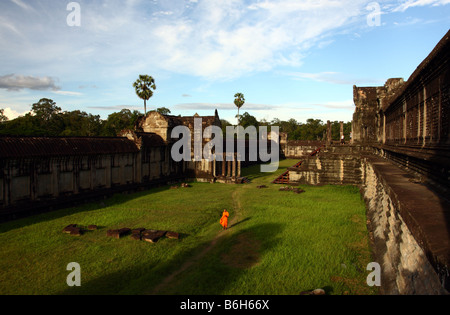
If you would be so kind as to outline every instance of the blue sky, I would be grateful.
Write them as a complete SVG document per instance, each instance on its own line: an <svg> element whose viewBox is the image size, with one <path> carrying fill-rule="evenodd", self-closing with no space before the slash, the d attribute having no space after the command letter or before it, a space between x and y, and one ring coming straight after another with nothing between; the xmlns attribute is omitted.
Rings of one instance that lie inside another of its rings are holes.
<svg viewBox="0 0 450 315"><path fill-rule="evenodd" d="M52 98L64 111L80 110L99 115L104 119L110 114L123 108L143 110L143 101L136 96L132 84L140 74L149 74L155 78L157 89L147 105L148 110L167 106L174 115L213 115L216 107L221 118L235 122L236 109L233 103L235 93L242 92L247 101L242 110L260 119L294 119L304 123L308 118L351 121L353 112L353 86L379 86L392 77L402 77L406 80L446 33L450 24L450 0L365 1L305 0L168 0L162 1L116 0L77 1L80 9L80 26L68 26L67 17L76 11L66 10L71 1L31 0L1 0L0 8L0 105L10 119L26 113L41 98ZM374 9L380 7L379 24Z"/></svg>

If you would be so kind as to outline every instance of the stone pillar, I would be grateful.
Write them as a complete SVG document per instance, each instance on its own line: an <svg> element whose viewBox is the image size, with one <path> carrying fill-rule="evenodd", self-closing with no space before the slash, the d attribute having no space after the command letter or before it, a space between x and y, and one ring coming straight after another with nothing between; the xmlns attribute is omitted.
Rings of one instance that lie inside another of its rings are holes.
<svg viewBox="0 0 450 315"><path fill-rule="evenodd" d="M225 177L226 175L226 158L225 154L223 154L222 167L222 177Z"/></svg>
<svg viewBox="0 0 450 315"><path fill-rule="evenodd" d="M61 160L59 159L52 159L50 163L51 163L52 171L52 195L55 197L59 197L59 190L60 184L59 186L59 181L61 166Z"/></svg>
<svg viewBox="0 0 450 315"><path fill-rule="evenodd" d="M240 179L241 175L241 162L239 159L238 163L237 168L238 166L237 174L239 175L237 175Z"/></svg>
<svg viewBox="0 0 450 315"><path fill-rule="evenodd" d="M227 177L231 177L231 161L227 161Z"/></svg>
<svg viewBox="0 0 450 315"><path fill-rule="evenodd" d="M232 177L235 178L236 178L236 153L233 154L232 169Z"/></svg>
<svg viewBox="0 0 450 315"><path fill-rule="evenodd" d="M111 188L112 186L112 158L111 156L107 156L109 157L105 158L105 178L106 188Z"/></svg>
<svg viewBox="0 0 450 315"><path fill-rule="evenodd" d="M427 92L425 87L424 85L423 92L424 98L423 113L422 118L423 116L423 145L427 144L426 143L427 129L427 105L428 107L427 100Z"/></svg>
<svg viewBox="0 0 450 315"><path fill-rule="evenodd" d="M341 140L344 135L344 124L342 120L340 123L340 142Z"/></svg>
<svg viewBox="0 0 450 315"><path fill-rule="evenodd" d="M327 123L326 136L326 138L327 144L331 144L332 143L331 132L331 123L328 119Z"/></svg>

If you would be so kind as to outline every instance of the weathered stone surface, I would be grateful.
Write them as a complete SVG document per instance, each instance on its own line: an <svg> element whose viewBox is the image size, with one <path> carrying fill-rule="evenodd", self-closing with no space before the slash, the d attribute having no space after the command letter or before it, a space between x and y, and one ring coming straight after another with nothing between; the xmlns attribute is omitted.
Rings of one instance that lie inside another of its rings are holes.
<svg viewBox="0 0 450 315"><path fill-rule="evenodd" d="M140 234L146 230L145 228L137 228L135 229L134 229L130 232L133 234Z"/></svg>
<svg viewBox="0 0 450 315"><path fill-rule="evenodd" d="M135 240L141 240L141 234L139 233L140 234L133 233L132 235L131 233L131 238Z"/></svg>
<svg viewBox="0 0 450 315"><path fill-rule="evenodd" d="M168 238L173 239L179 239L180 235L178 234L180 233L169 231L164 235Z"/></svg>
<svg viewBox="0 0 450 315"><path fill-rule="evenodd" d="M316 290L308 291L304 291L299 294L301 295L324 295L327 293L322 289L314 289Z"/></svg>
<svg viewBox="0 0 450 315"><path fill-rule="evenodd" d="M69 234L73 236L81 236L83 233L83 231L81 227L77 227L77 224L71 224L67 226L63 229L63 232Z"/></svg>
<svg viewBox="0 0 450 315"><path fill-rule="evenodd" d="M82 229L77 227L73 227L72 229L71 227L70 234L70 235L75 236L81 236L83 233Z"/></svg>
<svg viewBox="0 0 450 315"><path fill-rule="evenodd" d="M142 238L142 240L150 243L156 243L159 239L161 237L157 237L154 235L143 235Z"/></svg>
<svg viewBox="0 0 450 315"><path fill-rule="evenodd" d="M155 243L162 237L166 235L167 231L151 230L145 230L142 234L142 240L153 243Z"/></svg>
<svg viewBox="0 0 450 315"><path fill-rule="evenodd" d="M72 229L77 227L77 224L71 224L67 226L63 229L64 234L65 233L71 233Z"/></svg>
<svg viewBox="0 0 450 315"><path fill-rule="evenodd" d="M121 228L123 229L109 230L107 232L107 236L116 238L118 239L129 234L131 231L131 229L127 228Z"/></svg>
<svg viewBox="0 0 450 315"><path fill-rule="evenodd" d="M98 228L98 226L96 225L89 225L88 228L88 230L97 230Z"/></svg>

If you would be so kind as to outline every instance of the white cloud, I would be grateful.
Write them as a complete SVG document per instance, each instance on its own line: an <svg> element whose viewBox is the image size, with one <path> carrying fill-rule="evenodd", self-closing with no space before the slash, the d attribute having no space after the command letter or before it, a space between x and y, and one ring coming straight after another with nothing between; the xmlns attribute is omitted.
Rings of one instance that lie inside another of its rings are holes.
<svg viewBox="0 0 450 315"><path fill-rule="evenodd" d="M289 76L296 80L311 80L319 82L323 82L335 84L346 85L354 85L375 84L379 84L385 81L381 79L365 78L357 77L350 74L329 71L329 72L312 73L290 72L285 74Z"/></svg>
<svg viewBox="0 0 450 315"><path fill-rule="evenodd" d="M32 8L28 5L24 3L20 0L10 0L14 3L22 8L26 10L32 10Z"/></svg>
<svg viewBox="0 0 450 315"><path fill-rule="evenodd" d="M10 74L8 75L0 76L0 89L5 89L11 91L18 91L23 89L40 90L56 90L60 89L57 87L53 78L47 76L43 77L39 77L20 75Z"/></svg>
<svg viewBox="0 0 450 315"><path fill-rule="evenodd" d="M21 113L17 111L12 109L9 107L5 108L4 109L4 115L10 120L12 120L20 116L24 116L25 114L29 113L29 111L23 112Z"/></svg>
<svg viewBox="0 0 450 315"><path fill-rule="evenodd" d="M302 1L284 0L256 3L248 6L242 1L210 1L200 1L192 14L187 18L167 20L149 33L156 38L152 41L152 49L155 53L160 66L169 71L194 75L211 79L227 79L239 77L254 72L266 71L280 65L300 65L304 50L316 44L324 45L330 40L325 40L327 33L351 22L353 17L358 16L362 7L362 1Z"/></svg>
<svg viewBox="0 0 450 315"><path fill-rule="evenodd" d="M259 72L268 71L280 66L301 66L305 55L311 47L324 47L333 41L332 35L356 24L366 27L367 0L307 0L303 1L295 0L247 1L243 0L198 0L148 1L130 0L125 2L116 0L81 1L82 27L68 27L65 22L68 13L63 5L57 10L48 7L50 2L40 2L41 8L37 9L36 2L26 2L22 0L13 0L17 9L0 18L0 37L2 41L0 67L3 71L24 73L28 69L36 70L27 73L41 73L45 70L48 75L80 81L93 74L99 80L120 78L135 75L142 70L151 73L172 73L196 76L210 81L233 79ZM391 10L405 10L409 7L423 5L442 5L450 2L450 0L410 0L394 6L391 1L380 1L390 5ZM21 4L25 7L35 7L35 12L23 18ZM0 3L0 10L8 7Z"/></svg>
<svg viewBox="0 0 450 315"><path fill-rule="evenodd" d="M54 91L52 92L59 95L70 96L81 96L84 94L79 92L65 91Z"/></svg>
<svg viewBox="0 0 450 315"><path fill-rule="evenodd" d="M393 9L393 12L405 12L407 9L415 7L428 6L438 6L443 5L450 4L450 0L406 0L408 1L403 1L400 5Z"/></svg>

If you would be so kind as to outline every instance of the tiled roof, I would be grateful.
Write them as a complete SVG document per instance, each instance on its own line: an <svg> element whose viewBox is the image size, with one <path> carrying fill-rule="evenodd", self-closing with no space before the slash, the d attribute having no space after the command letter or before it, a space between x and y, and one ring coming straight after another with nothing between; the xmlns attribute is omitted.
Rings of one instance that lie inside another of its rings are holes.
<svg viewBox="0 0 450 315"><path fill-rule="evenodd" d="M127 138L111 137L42 137L4 136L0 136L0 158L29 157L52 156L83 155L95 155L119 153L132 153L140 151L135 143Z"/></svg>

